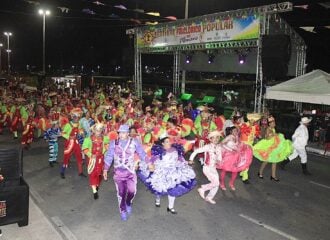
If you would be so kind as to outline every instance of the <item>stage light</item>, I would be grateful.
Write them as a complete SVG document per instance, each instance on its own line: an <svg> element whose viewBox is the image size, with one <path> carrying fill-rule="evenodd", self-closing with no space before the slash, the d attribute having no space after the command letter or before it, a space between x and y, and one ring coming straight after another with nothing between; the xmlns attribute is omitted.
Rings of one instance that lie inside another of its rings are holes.
<svg viewBox="0 0 330 240"><path fill-rule="evenodd" d="M214 61L215 56L213 55L209 55L208 58L208 64L212 64Z"/></svg>
<svg viewBox="0 0 330 240"><path fill-rule="evenodd" d="M242 54L240 54L239 57L239 64L244 64L246 60L246 56Z"/></svg>
<svg viewBox="0 0 330 240"><path fill-rule="evenodd" d="M190 55L186 55L186 61L184 61L188 64L190 64L192 61L192 56Z"/></svg>

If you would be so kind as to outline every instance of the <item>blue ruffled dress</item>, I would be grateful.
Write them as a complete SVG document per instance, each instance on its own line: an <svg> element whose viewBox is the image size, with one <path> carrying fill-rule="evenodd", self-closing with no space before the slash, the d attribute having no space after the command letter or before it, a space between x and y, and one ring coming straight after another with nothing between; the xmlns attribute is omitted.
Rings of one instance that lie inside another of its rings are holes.
<svg viewBox="0 0 330 240"><path fill-rule="evenodd" d="M152 193L162 196L164 195L168 195L176 197L182 196L192 190L197 184L196 179L196 175L192 168L188 165L183 156L184 151L182 146L177 144L173 144L169 150L165 151L162 146L156 145L153 146L151 151L152 153L152 157L150 161L154 164L155 168L154 172L150 172L148 168L148 163L142 162L140 163L140 167L137 173L140 179Z"/></svg>

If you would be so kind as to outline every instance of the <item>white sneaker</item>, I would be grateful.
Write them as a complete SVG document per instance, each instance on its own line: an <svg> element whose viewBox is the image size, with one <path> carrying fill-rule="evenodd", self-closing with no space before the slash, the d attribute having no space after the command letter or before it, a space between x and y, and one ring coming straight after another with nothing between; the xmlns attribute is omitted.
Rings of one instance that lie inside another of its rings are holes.
<svg viewBox="0 0 330 240"><path fill-rule="evenodd" d="M203 189L202 188L198 188L197 190L202 199L206 199L205 198L204 192L205 193Z"/></svg>
<svg viewBox="0 0 330 240"><path fill-rule="evenodd" d="M205 198L206 201L212 204L216 204L216 203L213 199L209 198Z"/></svg>

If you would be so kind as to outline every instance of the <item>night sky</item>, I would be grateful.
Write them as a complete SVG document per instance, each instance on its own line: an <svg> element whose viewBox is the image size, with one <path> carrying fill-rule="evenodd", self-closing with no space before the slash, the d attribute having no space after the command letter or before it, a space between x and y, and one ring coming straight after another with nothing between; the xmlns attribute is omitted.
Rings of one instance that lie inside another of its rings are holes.
<svg viewBox="0 0 330 240"><path fill-rule="evenodd" d="M185 0L154 0L98 1L106 5L95 5L95 1L79 0L52 0L46 1L0 0L0 32L11 31L13 35L10 40L12 52L12 65L17 70L25 69L27 64L31 66L36 66L36 70L40 70L42 65L42 18L38 13L38 9L43 6L47 6L52 12L51 16L46 19L46 50L47 58L46 65L50 64L52 69L69 68L73 65L81 67L82 65L87 69L96 69L99 64L103 70L125 63L128 65L132 63L132 41L125 33L126 29L137 25L132 19L138 20L143 24L148 20L166 21L165 16L184 17ZM284 18L298 30L307 42L309 48L308 57L309 68L320 68L330 73L329 55L330 30L324 27L330 25L330 11L316 3L325 1L301 1L292 1L295 5L310 4L307 10L296 7L293 12L283 14ZM222 11L273 3L283 1L260 0L256 1L238 0L189 0L189 17ZM160 12L161 17L157 18L144 14L139 14L132 10L136 8L145 10L145 12L152 11ZM299 26L316 26L315 33L311 33L299 30ZM128 10L117 9L113 6L123 4ZM6 45L6 37L1 33L0 41ZM65 7L70 10L66 13L57 7ZM3 66L6 62L3 50L2 55ZM114 14L120 18L113 18ZM323 59L319 58L322 54Z"/></svg>

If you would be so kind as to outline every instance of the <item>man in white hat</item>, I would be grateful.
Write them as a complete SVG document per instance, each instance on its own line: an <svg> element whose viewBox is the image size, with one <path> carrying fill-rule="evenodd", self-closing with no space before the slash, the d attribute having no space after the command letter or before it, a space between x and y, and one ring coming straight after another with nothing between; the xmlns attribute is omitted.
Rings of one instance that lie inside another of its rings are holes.
<svg viewBox="0 0 330 240"><path fill-rule="evenodd" d="M104 167L103 176L106 181L108 177L107 172L114 161L114 174L113 178L116 186L120 213L122 221L126 221L132 210L132 202L135 196L137 187L136 163L134 159L135 152L137 153L141 161L145 161L147 157L146 153L143 148L141 144L138 140L129 137L129 126L125 124L120 126L118 131L119 133L119 139L111 141L109 145L109 148L105 156L104 163Z"/></svg>
<svg viewBox="0 0 330 240"><path fill-rule="evenodd" d="M310 173L307 169L307 155L306 150L305 148L308 143L309 135L307 125L313 120L306 117L302 117L300 122L300 126L298 126L294 133L292 137L293 142L294 152L289 156L287 160L283 161L280 165L281 169L284 169L285 165L287 164L294 159L299 156L300 157L303 173L303 174L308 175L310 175Z"/></svg>

